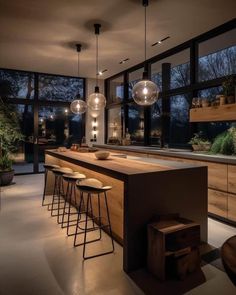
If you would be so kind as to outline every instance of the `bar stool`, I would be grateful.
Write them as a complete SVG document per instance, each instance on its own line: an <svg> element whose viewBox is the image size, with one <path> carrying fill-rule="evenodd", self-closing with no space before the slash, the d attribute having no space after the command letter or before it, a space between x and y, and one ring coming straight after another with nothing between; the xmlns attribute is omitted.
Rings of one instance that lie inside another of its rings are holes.
<svg viewBox="0 0 236 295"><path fill-rule="evenodd" d="M60 166L59 165L49 164L45 164L43 165L45 170L44 177L44 188L42 202L42 206L47 206L50 204L44 204L45 199L46 195L46 191L47 181L48 173L52 171L52 169L56 168L60 168Z"/></svg>
<svg viewBox="0 0 236 295"><path fill-rule="evenodd" d="M69 232L69 228L70 226L74 226L77 224L69 224L72 222L77 221L77 219L72 220L70 219L71 215L76 215L80 212L71 212L72 204L72 199L74 199L74 207L77 208L76 189L76 182L78 182L86 178L86 176L85 175L78 172L75 172L71 173L63 174L63 180L67 183L67 187L65 196L65 200L62 217L61 226L63 228L67 227L67 235L70 236ZM67 217L67 221L64 221L65 217L66 215ZM68 202L68 208L66 205ZM63 225L66 223L66 226ZM68 209L68 211L65 210Z"/></svg>
<svg viewBox="0 0 236 295"><path fill-rule="evenodd" d="M57 222L59 225L59 216L61 216L60 209L62 209L65 207L61 208L60 205L61 204L65 202L63 201L61 201L61 197L65 197L62 174L71 173L73 172L72 169L65 167L59 167L61 168L56 168L52 169L52 171L54 174L55 178L53 195L52 202L53 203L49 204L49 208L51 205L51 209L48 210L51 211L51 216L54 217L56 216L57 218ZM52 212L57 211L56 215ZM58 205L57 206L55 210L54 205Z"/></svg>
<svg viewBox="0 0 236 295"><path fill-rule="evenodd" d="M78 215L77 223L74 238L74 247L78 246L83 245L83 258L86 259L92 258L112 253L114 252L114 243L110 219L106 192L113 188L110 186L103 186L103 183L98 180L93 178L89 178L76 183L77 187L81 193L81 198L79 208L81 211L81 205L83 201L84 195L86 193L87 197L85 208L85 220L81 220ZM102 252L94 255L86 256L86 244L91 243L101 240L102 234L102 229L107 227L111 240L112 250L106 252ZM107 224L102 224L101 219L103 218L101 215L101 193L104 197L107 220ZM93 214L92 207L92 199L94 195L97 195L98 212L98 216L96 218ZM95 230L99 230L99 238L87 241L87 233ZM77 244L76 242L78 234L84 234L83 242ZM92 221L93 227L88 227L88 221ZM81 228L81 223L85 223L85 227ZM78 232L79 229L82 229L82 231Z"/></svg>

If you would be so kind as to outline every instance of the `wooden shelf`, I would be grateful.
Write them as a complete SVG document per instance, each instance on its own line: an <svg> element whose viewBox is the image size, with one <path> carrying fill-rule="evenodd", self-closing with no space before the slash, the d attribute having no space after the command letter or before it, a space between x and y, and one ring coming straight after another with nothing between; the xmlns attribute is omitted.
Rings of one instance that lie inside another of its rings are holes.
<svg viewBox="0 0 236 295"><path fill-rule="evenodd" d="M210 107L194 108L190 110L190 122L205 122L226 121L232 121L236 120L236 103L232 104L228 104L219 106Z"/></svg>

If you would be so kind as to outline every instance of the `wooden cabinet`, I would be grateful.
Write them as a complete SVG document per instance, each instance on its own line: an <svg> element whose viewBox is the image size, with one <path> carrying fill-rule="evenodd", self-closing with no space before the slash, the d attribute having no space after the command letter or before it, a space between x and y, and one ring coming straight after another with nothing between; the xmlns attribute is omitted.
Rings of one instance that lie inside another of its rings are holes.
<svg viewBox="0 0 236 295"><path fill-rule="evenodd" d="M227 191L227 165L225 164L214 163L206 162L201 162L201 164L209 166L208 167L208 187L214 189L218 189L223 191Z"/></svg>
<svg viewBox="0 0 236 295"><path fill-rule="evenodd" d="M232 194L228 194L228 219L229 219L236 222L236 195Z"/></svg>
<svg viewBox="0 0 236 295"><path fill-rule="evenodd" d="M235 193L236 195L236 164L235 166L233 165L228 165L228 191L231 193Z"/></svg>
<svg viewBox="0 0 236 295"><path fill-rule="evenodd" d="M228 196L227 193L222 192L210 189L208 189L208 212L212 213L221 217L227 218L227 200Z"/></svg>

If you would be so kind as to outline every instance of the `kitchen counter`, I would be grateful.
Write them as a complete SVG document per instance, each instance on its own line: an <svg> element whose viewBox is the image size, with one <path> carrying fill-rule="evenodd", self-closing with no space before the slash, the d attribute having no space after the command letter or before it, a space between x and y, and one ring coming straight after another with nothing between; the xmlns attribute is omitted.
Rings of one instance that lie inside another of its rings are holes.
<svg viewBox="0 0 236 295"><path fill-rule="evenodd" d="M178 213L183 217L190 219L200 224L201 228L201 240L207 242L207 167L192 164L161 160L157 159L147 159L134 156L124 156L120 154L112 153L108 160L96 160L94 153L81 153L68 150L65 152L59 152L55 150L46 150L46 163L51 163L71 168L75 171L79 171L89 177L93 177L98 179L106 185L112 185L112 189L108 194L108 199L112 228L113 233L117 241L123 245L123 269L128 272L145 266L146 262L147 240L147 225L155 214L163 214ZM48 182L52 189L52 180ZM96 203L92 208L96 208Z"/></svg>
<svg viewBox="0 0 236 295"><path fill-rule="evenodd" d="M107 149L123 151L128 151L138 153L144 153L150 155L156 155L174 157L205 161L213 162L218 163L222 163L236 165L236 156L231 156L216 154L218 155L212 155L208 153L200 152L193 152L189 150L185 149L185 150L181 149L169 148L147 147L143 146L120 146L104 144L105 145L93 145L96 147L100 149Z"/></svg>

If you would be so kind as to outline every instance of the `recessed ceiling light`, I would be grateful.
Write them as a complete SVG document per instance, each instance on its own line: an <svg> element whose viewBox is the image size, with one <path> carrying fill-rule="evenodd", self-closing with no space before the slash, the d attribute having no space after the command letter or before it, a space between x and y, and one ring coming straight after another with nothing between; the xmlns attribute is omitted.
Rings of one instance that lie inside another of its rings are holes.
<svg viewBox="0 0 236 295"><path fill-rule="evenodd" d="M152 46L154 46L162 44L163 41L165 41L171 37L169 36L168 36L164 38L160 40L159 40L151 45Z"/></svg>
<svg viewBox="0 0 236 295"><path fill-rule="evenodd" d="M102 76L100 75L104 75L102 74L108 71L108 69L103 69L105 70L98 71L97 75Z"/></svg>
<svg viewBox="0 0 236 295"><path fill-rule="evenodd" d="M128 58L121 60L119 63L119 64L123 64L129 60L129 58Z"/></svg>

